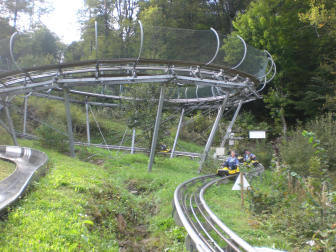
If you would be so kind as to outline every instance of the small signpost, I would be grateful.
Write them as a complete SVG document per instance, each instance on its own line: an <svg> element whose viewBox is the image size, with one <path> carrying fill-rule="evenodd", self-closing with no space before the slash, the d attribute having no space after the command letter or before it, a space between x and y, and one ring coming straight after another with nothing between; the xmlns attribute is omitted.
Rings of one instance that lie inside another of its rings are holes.
<svg viewBox="0 0 336 252"><path fill-rule="evenodd" d="M240 172L239 176L237 178L233 187L232 186L232 190L240 190L241 192L241 201L242 209L244 206L244 190L249 190L251 188L250 185L246 179L243 173L244 172Z"/></svg>

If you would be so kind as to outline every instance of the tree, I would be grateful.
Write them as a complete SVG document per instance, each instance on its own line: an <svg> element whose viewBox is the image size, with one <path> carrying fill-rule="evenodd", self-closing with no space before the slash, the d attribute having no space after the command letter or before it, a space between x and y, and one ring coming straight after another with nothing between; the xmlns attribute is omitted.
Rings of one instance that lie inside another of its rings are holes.
<svg viewBox="0 0 336 252"><path fill-rule="evenodd" d="M59 38L44 26L41 26L32 32L19 35L15 40L13 50L14 56L17 62L21 67L25 67L38 66L49 64L56 64L60 62L64 45L60 42Z"/></svg>
<svg viewBox="0 0 336 252"><path fill-rule="evenodd" d="M33 20L36 14L39 22L39 20L41 15L47 13L50 9L46 4L45 0L0 0L0 13L2 16L7 18L13 22L13 28L16 29L17 27L17 22L20 16L20 14L22 14L30 16L30 28L33 28L34 24Z"/></svg>
<svg viewBox="0 0 336 252"><path fill-rule="evenodd" d="M281 122L286 120L291 124L295 123L297 119L306 120L314 116L320 112L325 101L326 94L330 91L330 87L328 83L314 80L316 69L319 67L321 60L320 48L322 45L320 41L316 39L316 30L301 21L299 17L299 13L304 13L309 10L309 0L300 1L284 0L261 0L256 2L251 3L246 13L239 15L237 19L233 24L238 33L249 43L258 48L263 49L267 49L273 56L277 65L278 73L271 85L277 88L279 94L284 94L281 99L281 103L276 99L271 98L274 94L270 88L266 102L269 102L269 108L281 110L282 117Z"/></svg>
<svg viewBox="0 0 336 252"><path fill-rule="evenodd" d="M232 32L232 21L238 12L244 11L251 0L182 0L178 1L154 0L149 1L141 1L139 15L140 19L149 24L157 26L165 26L182 28L197 29L196 30L214 28L218 31L226 34Z"/></svg>
<svg viewBox="0 0 336 252"><path fill-rule="evenodd" d="M325 110L336 111L336 50L336 2L331 0L322 0L318 1L314 0L310 0L310 9L304 13L299 13L299 18L304 22L309 22L311 26L315 29L317 39L320 41L321 45L319 49L321 56L321 63L315 74L314 79L315 82L325 82L330 85L332 90L328 89L332 92L327 93L326 98Z"/></svg>
<svg viewBox="0 0 336 252"><path fill-rule="evenodd" d="M123 101L123 103L127 109L124 112L125 117L128 118L128 128L135 128L142 132L141 137L143 137L143 141L148 149L152 148L151 147L153 134L154 130L155 120L157 112L158 102L160 95L160 86L149 84L142 84L141 87L132 88L135 86L126 87L124 94L134 99L127 101ZM159 129L158 143L157 148L159 148L160 144L167 144L166 137L170 135L170 133L168 130L172 123L172 119L167 120L168 114L163 112L161 119L161 123ZM166 94L169 92L166 88L165 92ZM168 83L163 85L169 85Z"/></svg>

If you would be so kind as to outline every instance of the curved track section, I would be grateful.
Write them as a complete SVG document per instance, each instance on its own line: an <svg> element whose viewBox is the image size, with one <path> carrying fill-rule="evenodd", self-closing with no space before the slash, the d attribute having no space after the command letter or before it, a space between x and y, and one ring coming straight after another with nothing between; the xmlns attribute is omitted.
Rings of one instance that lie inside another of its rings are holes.
<svg viewBox="0 0 336 252"><path fill-rule="evenodd" d="M218 178L216 175L206 175L191 179L179 185L176 189L174 195L175 220L178 224L183 225L188 233L188 237L186 239L186 247L191 251L210 251L214 252L221 251L256 251L255 249L231 230L211 211L204 198L205 191L211 186L229 179L229 177ZM254 170L246 175L249 177L258 176L264 171L264 167L261 165Z"/></svg>
<svg viewBox="0 0 336 252"><path fill-rule="evenodd" d="M193 104L203 102L221 102L230 90L230 99L233 102L237 100L253 100L261 98L256 91L261 82L253 76L233 69L226 69L221 66L215 65L199 65L194 62L166 61L139 59L136 66L129 66L135 59L119 59L117 60L101 60L54 65L33 68L20 71L7 72L0 75L0 96L17 95L26 95L35 92L46 92L47 95L52 91L59 92L64 88L68 88L70 93L78 96L99 98L103 98L113 100L129 100L135 98L127 97L126 93L104 94L98 94L92 91L98 86L102 87L103 85L118 87L128 84L129 88L135 84L150 83L160 85L163 83L172 83L172 87L165 101L171 104ZM213 86L218 91L210 94L209 91ZM201 88L205 93L200 97ZM198 87L196 94L196 87Z"/></svg>
<svg viewBox="0 0 336 252"><path fill-rule="evenodd" d="M10 146L0 146L0 158L16 163L16 170L8 177L0 182L0 212L19 198L23 193L29 184L40 171L42 167L46 166L48 159L47 155L45 153L32 149L24 147Z"/></svg>

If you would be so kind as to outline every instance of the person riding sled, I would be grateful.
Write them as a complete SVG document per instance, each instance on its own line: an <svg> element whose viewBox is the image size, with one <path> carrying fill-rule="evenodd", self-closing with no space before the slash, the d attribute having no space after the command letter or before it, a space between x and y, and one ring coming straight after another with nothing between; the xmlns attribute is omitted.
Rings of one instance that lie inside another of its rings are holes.
<svg viewBox="0 0 336 252"><path fill-rule="evenodd" d="M256 160L256 158L255 154L251 153L249 150L245 149L244 152L244 162L247 162L248 163L254 160Z"/></svg>
<svg viewBox="0 0 336 252"><path fill-rule="evenodd" d="M236 156L235 151L231 150L233 151L230 151L230 155L224 163L224 166L228 167L231 170L236 169L239 165L239 161Z"/></svg>

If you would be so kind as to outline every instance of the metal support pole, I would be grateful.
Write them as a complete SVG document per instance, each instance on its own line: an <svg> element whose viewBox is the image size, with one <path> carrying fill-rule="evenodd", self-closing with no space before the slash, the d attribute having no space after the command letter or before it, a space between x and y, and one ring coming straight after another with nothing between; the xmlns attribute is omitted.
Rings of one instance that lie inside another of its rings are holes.
<svg viewBox="0 0 336 252"><path fill-rule="evenodd" d="M132 130L132 143L131 150L131 154L134 154L135 142L136 131L134 127Z"/></svg>
<svg viewBox="0 0 336 252"><path fill-rule="evenodd" d="M97 60L98 57L98 24L96 20L95 22L95 54Z"/></svg>
<svg viewBox="0 0 336 252"><path fill-rule="evenodd" d="M155 124L152 141L152 144L150 154L150 158L148 166L148 172L151 172L154 160L155 153L158 136L160 123L161 119L163 103L164 103L164 93L165 89L164 86L162 86L160 92L159 104L158 105L157 114Z"/></svg>
<svg viewBox="0 0 336 252"><path fill-rule="evenodd" d="M23 123L23 135L26 135L26 130L27 120L27 116L28 102L28 98L30 97L26 96L24 98L24 108Z"/></svg>
<svg viewBox="0 0 336 252"><path fill-rule="evenodd" d="M223 114L228 100L229 94L230 93L227 93L224 100L223 101L222 105L219 107L217 116L212 128L211 132L208 139L202 156L201 159L199 170L198 172L200 173L202 169L204 163L207 157L210 150L211 144L212 146L213 139L217 130L218 126Z"/></svg>
<svg viewBox="0 0 336 252"><path fill-rule="evenodd" d="M242 106L242 100L240 100L234 115L228 127L225 135L220 145L220 147L224 147L225 144L232 130L233 125L237 117Z"/></svg>
<svg viewBox="0 0 336 252"><path fill-rule="evenodd" d="M183 107L182 109L179 122L176 134L174 141L173 147L171 153L170 158L173 158L174 156L175 149L177 144L178 139L181 127L182 127L182 123L185 110Z"/></svg>
<svg viewBox="0 0 336 252"><path fill-rule="evenodd" d="M69 91L67 88L63 88L64 94L65 107L66 113L67 124L69 143L70 153L71 157L75 157L74 142L74 140L72 128L72 121L70 109L70 104Z"/></svg>
<svg viewBox="0 0 336 252"><path fill-rule="evenodd" d="M14 145L17 146L18 146L18 144L15 131L12 119L10 115L10 112L8 107L6 103L5 108L5 112L7 117L8 127L9 125L9 130L10 130Z"/></svg>
<svg viewBox="0 0 336 252"><path fill-rule="evenodd" d="M90 132L89 117L89 106L87 96L85 101L86 117L86 122L87 138L87 143L89 144L91 143L90 138Z"/></svg>

